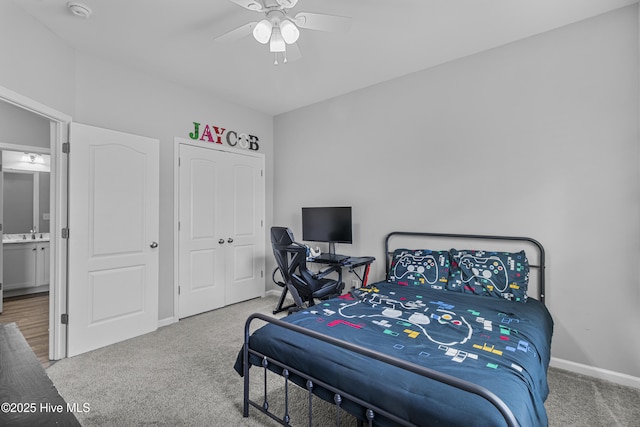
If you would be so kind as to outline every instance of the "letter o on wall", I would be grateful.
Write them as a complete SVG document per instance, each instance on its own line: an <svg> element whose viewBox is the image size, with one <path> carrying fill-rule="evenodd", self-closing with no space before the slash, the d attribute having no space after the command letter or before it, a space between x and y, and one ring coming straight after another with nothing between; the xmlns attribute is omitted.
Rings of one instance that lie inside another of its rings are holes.
<svg viewBox="0 0 640 427"><path fill-rule="evenodd" d="M248 149L249 147L249 136L245 133L241 133L238 135L238 139L240 147L244 149Z"/></svg>

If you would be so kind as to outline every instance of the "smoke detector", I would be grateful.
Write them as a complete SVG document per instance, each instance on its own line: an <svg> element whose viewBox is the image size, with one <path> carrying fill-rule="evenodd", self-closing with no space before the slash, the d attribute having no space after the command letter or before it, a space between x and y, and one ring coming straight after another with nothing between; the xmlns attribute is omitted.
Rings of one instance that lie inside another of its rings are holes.
<svg viewBox="0 0 640 427"><path fill-rule="evenodd" d="M86 4L79 2L71 1L67 3L68 9L76 16L84 18L88 18L92 15L92 11Z"/></svg>

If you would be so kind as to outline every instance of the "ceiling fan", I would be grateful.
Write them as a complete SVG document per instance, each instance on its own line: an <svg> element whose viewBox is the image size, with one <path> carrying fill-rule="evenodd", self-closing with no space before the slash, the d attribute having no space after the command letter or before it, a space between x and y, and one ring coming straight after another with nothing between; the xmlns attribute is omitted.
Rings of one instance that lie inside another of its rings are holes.
<svg viewBox="0 0 640 427"><path fill-rule="evenodd" d="M269 44L270 52L274 53L275 59L274 64L278 66L278 54L282 55L284 63L288 62L287 53L287 46L291 47L289 57L292 61L302 56L296 43L300 35L300 28L307 29L334 32L346 32L351 24L351 18L331 15L307 12L298 12L293 16L289 16L289 10L296 6L299 0L229 0L247 10L263 13L264 17L261 21L247 23L216 38L217 42L229 42L252 34L257 41L263 44Z"/></svg>

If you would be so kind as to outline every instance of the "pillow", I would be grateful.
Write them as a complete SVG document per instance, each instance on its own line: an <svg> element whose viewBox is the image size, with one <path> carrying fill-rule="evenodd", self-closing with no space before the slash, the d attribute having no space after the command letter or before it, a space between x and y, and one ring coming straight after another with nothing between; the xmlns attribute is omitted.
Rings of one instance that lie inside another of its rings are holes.
<svg viewBox="0 0 640 427"><path fill-rule="evenodd" d="M389 274L389 281L403 286L425 286L433 289L446 290L446 286L449 275L449 253L444 251L397 249L394 252Z"/></svg>
<svg viewBox="0 0 640 427"><path fill-rule="evenodd" d="M447 286L447 290L501 298L513 301L526 302L529 274L529 265L524 251L515 253L474 250L461 250L451 249L450 253L451 261L451 271Z"/></svg>

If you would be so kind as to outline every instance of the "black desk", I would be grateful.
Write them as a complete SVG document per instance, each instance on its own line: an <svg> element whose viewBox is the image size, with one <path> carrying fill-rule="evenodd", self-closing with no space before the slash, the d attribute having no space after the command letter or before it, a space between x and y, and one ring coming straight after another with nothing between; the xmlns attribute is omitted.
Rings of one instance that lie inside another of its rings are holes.
<svg viewBox="0 0 640 427"><path fill-rule="evenodd" d="M335 266L340 266L341 270L348 269L348 271L356 275L361 282L361 286L366 286L371 264L376 258L369 256L364 257L347 257L339 261L323 258L307 258L307 262ZM273 282L283 287L278 304L272 313L275 314L286 310L295 309L296 305L294 303L287 306L283 306L288 290L288 289L284 282L277 281L275 276L279 269L279 267L273 271ZM339 270L336 268L329 268L325 270L324 275L319 273L320 276L332 274ZM358 275L356 269L360 267L365 267L362 276ZM342 271L340 271L340 275L342 276Z"/></svg>
<svg viewBox="0 0 640 427"><path fill-rule="evenodd" d="M367 256L363 257L348 257L341 261L335 261L327 259L309 258L308 261L320 264L331 265L340 265L344 269L348 269L348 271L355 274L361 282L361 286L366 286L371 264L375 259L375 257ZM360 267L365 267L362 276L358 275L356 269Z"/></svg>

